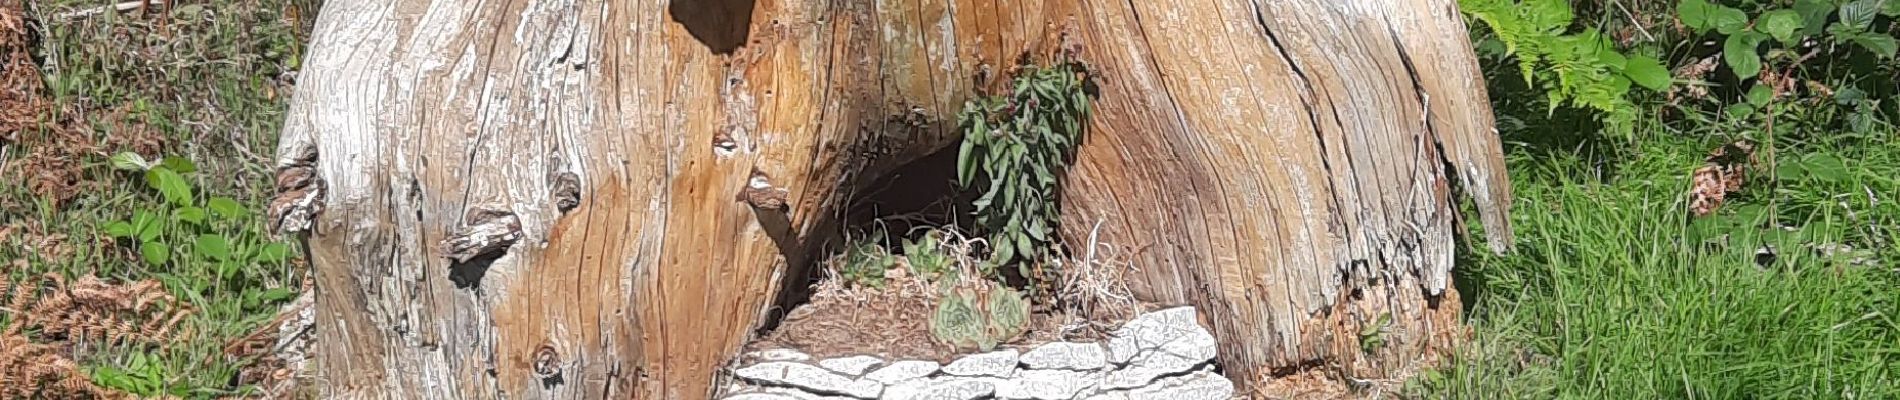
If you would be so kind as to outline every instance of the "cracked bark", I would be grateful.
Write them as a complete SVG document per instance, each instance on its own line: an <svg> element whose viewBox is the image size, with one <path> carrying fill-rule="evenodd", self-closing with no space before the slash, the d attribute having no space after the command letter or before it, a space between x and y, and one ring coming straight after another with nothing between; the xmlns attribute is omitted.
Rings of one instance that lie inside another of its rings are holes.
<svg viewBox="0 0 1900 400"><path fill-rule="evenodd" d="M1131 284L1143 300L1199 305L1222 346L1220 364L1241 384L1270 369L1333 359L1360 376L1384 376L1454 340L1458 302L1449 282L1454 239L1453 182L1475 201L1494 249L1508 248L1509 192L1486 98L1453 0L1157 0L597 1L331 0L323 8L280 145L283 162L285 203L315 206L272 211L274 225L302 229L288 214L308 218L307 239L318 288L318 365L326 397L461 398L705 398L713 375L768 315L782 282L803 278L807 246L835 228L831 217L861 182L951 143L950 120L974 89L1006 83L1001 75L1019 55L1072 51L1091 64L1101 94L1062 201L1067 237L1080 238L1102 220L1101 241L1121 246L1138 268ZM514 237L477 253L493 257L474 271L448 258L475 208L509 214ZM1383 312L1394 316L1388 346L1366 355L1352 338ZM768 178L769 193L753 190L754 171Z"/></svg>

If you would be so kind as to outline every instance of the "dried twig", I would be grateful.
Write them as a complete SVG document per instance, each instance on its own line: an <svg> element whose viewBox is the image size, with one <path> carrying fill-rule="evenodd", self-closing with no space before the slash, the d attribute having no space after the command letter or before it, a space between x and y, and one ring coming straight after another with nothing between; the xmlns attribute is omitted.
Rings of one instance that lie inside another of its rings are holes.
<svg viewBox="0 0 1900 400"><path fill-rule="evenodd" d="M1619 1L1613 1L1612 4L1621 11L1624 15L1637 30L1642 33L1646 40L1651 42L1656 41L1656 38L1645 28L1643 23L1638 19Z"/></svg>
<svg viewBox="0 0 1900 400"><path fill-rule="evenodd" d="M1103 250L1115 250L1114 246L1100 242L1099 232L1104 222L1098 220L1090 232L1083 258L1066 267L1057 290L1057 299L1071 318L1079 318L1082 322L1063 327L1063 334L1086 330L1096 333L1106 332L1109 327L1104 321L1118 321L1132 316L1137 310L1138 305L1126 284L1126 273L1130 267L1121 258L1111 254L1103 254Z"/></svg>

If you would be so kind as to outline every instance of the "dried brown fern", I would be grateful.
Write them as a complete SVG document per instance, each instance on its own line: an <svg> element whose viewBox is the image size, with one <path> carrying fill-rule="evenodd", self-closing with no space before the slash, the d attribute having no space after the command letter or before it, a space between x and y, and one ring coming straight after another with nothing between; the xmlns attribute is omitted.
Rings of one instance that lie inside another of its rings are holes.
<svg viewBox="0 0 1900 400"><path fill-rule="evenodd" d="M8 333L0 335L0 399L52 398L57 399L116 399L131 398L127 394L97 387L75 362L50 345L35 343L23 335Z"/></svg>
<svg viewBox="0 0 1900 400"><path fill-rule="evenodd" d="M9 315L11 321L4 330L4 334L17 334L28 328L36 328L42 337L124 344L160 344L172 339L179 324L192 310L164 291L159 283L150 280L118 285L110 284L90 274L70 282L60 275L48 273L37 278L13 282L0 277L0 292L7 301L0 308L0 315Z"/></svg>

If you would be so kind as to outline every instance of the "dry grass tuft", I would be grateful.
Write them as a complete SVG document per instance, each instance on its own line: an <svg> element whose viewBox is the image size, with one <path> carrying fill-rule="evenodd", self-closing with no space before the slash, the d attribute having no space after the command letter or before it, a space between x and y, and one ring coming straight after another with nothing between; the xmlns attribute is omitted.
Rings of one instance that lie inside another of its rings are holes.
<svg viewBox="0 0 1900 400"><path fill-rule="evenodd" d="M33 46L32 23L26 16L24 4L18 0L0 0L0 175L15 179L40 196L49 199L56 206L71 200L75 195L97 185L85 181L80 160L87 154L98 150L81 122L72 120L44 96L43 78L31 53ZM28 144L31 149L22 151L17 144Z"/></svg>
<svg viewBox="0 0 1900 400"><path fill-rule="evenodd" d="M1082 258L1063 262L1059 267L1063 271L1054 296L1066 322L1059 328L1060 340L1069 340L1079 338L1102 338L1124 321L1132 318L1143 309L1127 286L1127 275L1134 268L1115 245L1098 242L1101 224L1098 220L1086 242L1087 248L1081 251Z"/></svg>
<svg viewBox="0 0 1900 400"><path fill-rule="evenodd" d="M955 349L934 339L930 334L929 320L937 302L938 290L935 284L903 272L906 268L892 268L882 288L846 287L835 273L817 285L809 302L794 309L787 315L779 327L753 346L758 349L777 348L792 348L820 357L844 356L862 354L881 354L892 357L946 360L955 354Z"/></svg>
<svg viewBox="0 0 1900 400"><path fill-rule="evenodd" d="M15 246L20 254L33 254L43 260L63 260L68 259L76 252L72 239L65 234L48 232L42 225L36 224L32 225L16 222L0 226L0 246Z"/></svg>
<svg viewBox="0 0 1900 400"><path fill-rule="evenodd" d="M46 104L40 96L41 78L30 54L29 29L20 0L0 0L0 145L19 141L18 133L35 126Z"/></svg>
<svg viewBox="0 0 1900 400"><path fill-rule="evenodd" d="M136 344L160 344L172 339L180 322L191 310L162 290L158 282L149 280L120 285L110 284L90 275L71 281L57 274L49 274L18 281L0 278L0 316L6 316L7 325L0 332L0 398L117 399L131 397L126 394L97 387L60 346L35 342L27 336L27 328L36 329L36 336L42 339L62 339L70 343L83 341ZM10 269L24 268L24 260L14 260Z"/></svg>
<svg viewBox="0 0 1900 400"><path fill-rule="evenodd" d="M13 282L0 277L0 295L4 295L5 302L0 311L11 318L4 334L19 334L25 328L36 328L42 337L81 341L135 344L160 344L173 339L180 322L191 313L191 309L164 291L158 281L148 280L120 285L109 284L90 274L70 282L60 275L49 273L38 278Z"/></svg>
<svg viewBox="0 0 1900 400"><path fill-rule="evenodd" d="M79 367L77 363L63 354L54 346L33 342L23 335L10 332L0 335L0 398L11 399L44 398L71 399L114 399L131 398L126 394L101 388L95 385Z"/></svg>

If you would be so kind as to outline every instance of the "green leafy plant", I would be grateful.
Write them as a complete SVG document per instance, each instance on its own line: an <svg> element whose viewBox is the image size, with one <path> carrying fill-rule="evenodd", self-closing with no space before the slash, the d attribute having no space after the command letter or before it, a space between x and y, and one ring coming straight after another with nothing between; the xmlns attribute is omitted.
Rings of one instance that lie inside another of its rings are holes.
<svg viewBox="0 0 1900 400"><path fill-rule="evenodd" d="M955 261L944 247L943 237L944 231L937 229L927 229L918 238L905 240L903 245L904 254L910 273L927 281L934 281L949 277L955 273L954 266Z"/></svg>
<svg viewBox="0 0 1900 400"><path fill-rule="evenodd" d="M1900 1L1876 0L1835 1L1821 0L1799 0L1784 8L1780 3L1744 3L1748 10L1703 0L1681 0L1676 7L1677 18L1699 38L1706 37L1721 43L1721 59L1737 83L1747 85L1740 98L1724 102L1726 115L1744 121L1777 99L1797 95L1797 87L1788 83L1803 76L1835 77L1835 83L1846 85L1839 90L1809 90L1808 96L1832 97L1841 105L1860 107L1860 115L1878 108L1878 99L1868 99L1858 85L1891 86L1892 60L1900 49L1900 42L1876 23L1879 18L1900 15ZM1883 80L1861 82L1877 76L1888 76ZM1814 86L1826 88L1820 81ZM1888 69L1886 74L1873 72Z"/></svg>
<svg viewBox="0 0 1900 400"><path fill-rule="evenodd" d="M898 256L894 255L885 247L873 241L862 241L852 245L845 253L843 261L838 270L840 277L850 284L863 287L882 287L885 283L885 272L898 265Z"/></svg>
<svg viewBox="0 0 1900 400"><path fill-rule="evenodd" d="M991 350L998 344L1014 338L1025 330L1028 318L1028 302L1021 293L993 282L978 279L951 289L941 297L930 322L931 333L938 339L961 349Z"/></svg>
<svg viewBox="0 0 1900 400"><path fill-rule="evenodd" d="M1385 336L1391 324L1391 314L1382 312L1375 320L1362 326L1358 336L1362 352L1367 353L1373 353L1384 347L1386 343Z"/></svg>
<svg viewBox="0 0 1900 400"><path fill-rule="evenodd" d="M956 250L948 246L945 237L951 234L948 228L934 228L920 227L911 231L914 237L903 239L897 252L879 240L866 239L855 242L847 248L839 261L837 269L840 278L849 284L864 287L883 287L886 283L887 272L892 269L902 267L911 275L928 282L940 282L956 278L957 258L951 253ZM873 238L883 238L882 229L867 236Z"/></svg>
<svg viewBox="0 0 1900 400"><path fill-rule="evenodd" d="M103 365L91 368L89 374L93 382L102 387L120 390L130 394L142 397L156 397L161 395L180 396L188 394L182 389L170 389L166 381L168 377L177 375L167 370L164 364L143 352L133 352L128 354L123 367L112 365Z"/></svg>
<svg viewBox="0 0 1900 400"><path fill-rule="evenodd" d="M250 211L236 200L228 197L216 196L201 199L186 176L198 171L194 163L181 157L167 157L156 163L150 162L133 153L121 153L111 158L112 165L118 169L142 173L146 186L160 194L158 201L138 207L129 219L107 223L103 230L107 235L135 244L141 260L152 267L190 263L211 265L221 281L243 279L250 266L283 263L292 255L288 243L269 240L253 223Z"/></svg>
<svg viewBox="0 0 1900 400"><path fill-rule="evenodd" d="M1626 129L1638 115L1632 99L1631 86L1638 86L1653 91L1666 90L1672 83L1671 74L1661 61L1653 57L1638 55L1625 55L1600 31L1593 28L1569 34L1575 17L1569 3L1564 0L1460 0L1461 10L1489 28L1495 39L1480 47L1495 55L1515 58L1525 83L1545 92L1547 109L1553 112L1563 105L1598 111L1610 125Z"/></svg>
<svg viewBox="0 0 1900 400"><path fill-rule="evenodd" d="M977 98L968 102L959 117L963 138L958 157L957 174L959 185L967 189L982 189L983 195L973 203L978 225L985 235L991 253L982 273L995 274L995 267L1015 263L1029 277L1029 263L1049 257L1057 246L1055 228L1057 214L1055 196L1074 147L1079 141L1090 107L1090 100L1084 90L1085 76L1079 63L1063 62L1047 67L1025 66L1015 78L1009 94Z"/></svg>

